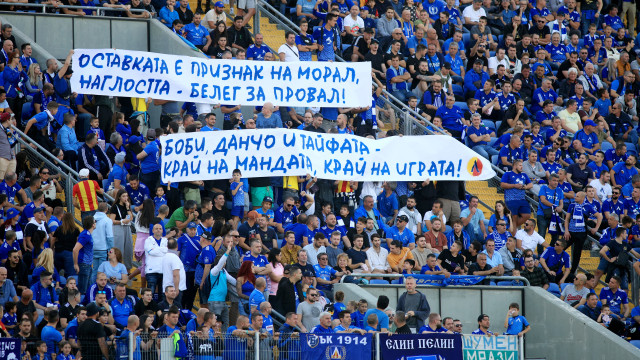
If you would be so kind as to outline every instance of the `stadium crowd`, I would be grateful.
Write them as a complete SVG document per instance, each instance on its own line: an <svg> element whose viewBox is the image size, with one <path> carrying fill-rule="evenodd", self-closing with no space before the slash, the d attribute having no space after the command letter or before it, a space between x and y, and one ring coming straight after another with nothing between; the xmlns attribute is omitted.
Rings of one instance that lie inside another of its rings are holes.
<svg viewBox="0 0 640 360"><path fill-rule="evenodd" d="M17 44L9 24L1 25L0 83L0 197L4 221L0 226L0 299L3 333L25 339L23 352L33 358L69 360L79 349L87 360L109 355L108 343L135 332L137 358L154 359L156 339L180 330L180 340L186 345L195 357L220 356L226 348L244 354L257 331L266 343L295 353L293 332L440 331L461 332L461 321L434 313L410 276L402 280L406 288L396 311L388 311L389 300L382 295L373 310L364 301L343 303L345 294L332 291L335 283L399 282L389 274L460 275L487 276L479 284L521 286L523 282L499 276L519 276L556 294L559 298L617 333L640 325L640 310L630 308L627 292L631 270L640 273L640 263L629 264L640 252L640 175L636 167L638 134L637 96L640 92L635 3L600 1L468 1L426 2L374 0L359 5L348 0L290 2L277 7L300 26L300 33L287 32L277 52L267 46L261 33L251 34L249 23L255 11L255 1L241 1L229 29L223 2L201 4L192 12L187 2L134 0L129 3L110 0L101 6L122 9L107 16L155 17L212 58L269 61L336 61L336 55L353 62L370 60L376 85L371 108L278 108L268 103L243 119L240 104L200 104L138 98L116 98L116 113L108 97L72 93L70 85L72 51L60 67L54 58L38 63L29 44ZM506 200L495 203L493 215L482 212L477 196L466 197L462 181L377 182L331 181L311 177L245 178L237 170L231 179L161 184L159 137L175 133L220 130L214 108L223 113L222 129L244 131L278 127L375 137L396 136L399 114L385 103L383 90L426 118L429 130L455 137L505 171L500 184ZM77 229L72 211L64 212L59 168L31 165L26 151L14 152L18 136L10 127L19 126L27 135L79 173L81 181L72 188L75 206L81 212L82 230ZM599 251L601 259L595 274L577 272L584 246ZM530 328L513 303L504 322L510 334L521 335ZM151 103L162 107L161 127L150 129L147 111ZM270 314L273 309L285 316L285 324L276 331ZM61 8L60 13L92 17L92 11ZM489 317L478 317L480 335L489 333ZM527 194L539 201L535 218ZM137 277L144 286L138 293L130 285ZM602 276L608 285L595 295L595 289ZM106 193L116 200L110 205L101 200ZM599 244L587 242L599 233ZM544 248L547 232L552 242Z"/></svg>

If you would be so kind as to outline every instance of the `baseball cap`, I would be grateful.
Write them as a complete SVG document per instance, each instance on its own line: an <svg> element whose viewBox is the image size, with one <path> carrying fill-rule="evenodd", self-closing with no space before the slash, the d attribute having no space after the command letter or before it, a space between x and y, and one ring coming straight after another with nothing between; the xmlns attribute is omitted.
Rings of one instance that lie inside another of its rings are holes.
<svg viewBox="0 0 640 360"><path fill-rule="evenodd" d="M155 129L148 129L147 132L146 136L148 140L155 140L156 136L156 134Z"/></svg>
<svg viewBox="0 0 640 360"><path fill-rule="evenodd" d="M86 308L87 316L89 317L95 315L99 313L100 309L97 304L92 302Z"/></svg>
<svg viewBox="0 0 640 360"><path fill-rule="evenodd" d="M219 2L215 2L215 7L222 7L220 8L224 7L224 5L222 1L217 1Z"/></svg>
<svg viewBox="0 0 640 360"><path fill-rule="evenodd" d="M405 215L400 215L397 217L397 221L401 221L408 222L408 217Z"/></svg>
<svg viewBox="0 0 640 360"><path fill-rule="evenodd" d="M89 177L90 173L88 169L84 168L79 171L79 175L81 178L85 178Z"/></svg>
<svg viewBox="0 0 640 360"><path fill-rule="evenodd" d="M267 196L263 198L263 202L268 202L273 203L273 199L271 197Z"/></svg>
<svg viewBox="0 0 640 360"><path fill-rule="evenodd" d="M363 6L361 9L361 11L370 11L370 8L367 6Z"/></svg>
<svg viewBox="0 0 640 360"><path fill-rule="evenodd" d="M40 207L35 207L33 210L33 212L34 214L40 212L44 211L44 208Z"/></svg>
<svg viewBox="0 0 640 360"><path fill-rule="evenodd" d="M202 232L204 233L199 236L202 238L208 240L210 240L212 237L211 233L208 231L204 231L206 232Z"/></svg>
<svg viewBox="0 0 640 360"><path fill-rule="evenodd" d="M311 271L307 270L303 272L303 276L306 277L315 277L313 273Z"/></svg>
<svg viewBox="0 0 640 360"><path fill-rule="evenodd" d="M134 135L129 137L129 144L140 142L144 139L140 136Z"/></svg>
<svg viewBox="0 0 640 360"><path fill-rule="evenodd" d="M588 120L585 121L584 126L597 126L593 120L588 119Z"/></svg>
<svg viewBox="0 0 640 360"><path fill-rule="evenodd" d="M559 10L558 8L557 15L566 15L567 13L567 11L565 9L561 8Z"/></svg>
<svg viewBox="0 0 640 360"><path fill-rule="evenodd" d="M115 163L121 163L125 161L126 156L124 152L120 152L115 155Z"/></svg>
<svg viewBox="0 0 640 360"><path fill-rule="evenodd" d="M20 215L20 213L17 209L13 208L11 208L7 210L5 214L5 219L8 220L14 218L19 215Z"/></svg>
<svg viewBox="0 0 640 360"><path fill-rule="evenodd" d="M484 64L483 60L479 59L476 59L474 62L474 64Z"/></svg>
<svg viewBox="0 0 640 360"><path fill-rule="evenodd" d="M198 225L194 222L190 222L187 226L187 228L196 228L197 226Z"/></svg>
<svg viewBox="0 0 640 360"><path fill-rule="evenodd" d="M379 44L379 41L376 39L371 39L371 44Z"/></svg>

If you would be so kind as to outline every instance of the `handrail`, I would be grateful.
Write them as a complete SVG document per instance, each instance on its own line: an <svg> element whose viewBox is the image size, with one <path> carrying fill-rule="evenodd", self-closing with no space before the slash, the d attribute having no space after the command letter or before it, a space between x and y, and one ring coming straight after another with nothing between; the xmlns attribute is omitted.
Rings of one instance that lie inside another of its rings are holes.
<svg viewBox="0 0 640 360"><path fill-rule="evenodd" d="M66 5L54 5L46 4L24 3L4 2L0 2L0 5L7 6L19 7L42 8L42 13L46 13L46 9L61 9L65 8L70 9L93 10L97 12L97 16L102 16L102 11L122 11L120 12L128 11L132 13L143 13L149 11L142 9L130 9L114 8L104 7L88 6ZM147 20L146 18L141 20Z"/></svg>
<svg viewBox="0 0 640 360"><path fill-rule="evenodd" d="M382 274L378 273L379 274L369 273L353 273L348 276L357 277L376 277L397 278L401 278L405 277L405 274ZM485 279L496 280L516 280L523 281L527 286L531 286L529 280L521 276L485 276ZM340 283L344 283L345 276L343 276L340 281ZM409 278L412 274L406 274ZM389 284L392 285L402 285L400 284ZM413 275L418 275L417 273Z"/></svg>

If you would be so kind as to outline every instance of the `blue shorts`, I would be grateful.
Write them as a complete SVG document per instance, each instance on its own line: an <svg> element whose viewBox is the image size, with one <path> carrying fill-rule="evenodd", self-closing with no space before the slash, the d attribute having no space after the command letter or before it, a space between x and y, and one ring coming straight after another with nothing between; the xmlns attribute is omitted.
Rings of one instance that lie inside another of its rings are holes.
<svg viewBox="0 0 640 360"><path fill-rule="evenodd" d="M601 257L598 265L597 270L600 270L606 273L609 265L610 263L603 258Z"/></svg>
<svg viewBox="0 0 640 360"><path fill-rule="evenodd" d="M244 206L233 206L231 210L231 214L232 216L236 216L242 219L244 214Z"/></svg>
<svg viewBox="0 0 640 360"><path fill-rule="evenodd" d="M512 201L507 201L506 203L507 207L511 212L511 213L516 215L527 214L531 214L531 207L527 200L514 200Z"/></svg>

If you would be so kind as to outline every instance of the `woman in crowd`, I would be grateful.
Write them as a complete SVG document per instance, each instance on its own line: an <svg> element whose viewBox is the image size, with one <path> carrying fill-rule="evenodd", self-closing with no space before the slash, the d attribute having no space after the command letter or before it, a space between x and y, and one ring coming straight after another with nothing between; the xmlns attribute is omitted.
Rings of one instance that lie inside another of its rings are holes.
<svg viewBox="0 0 640 360"><path fill-rule="evenodd" d="M113 223L114 246L122 250L123 257L123 261L128 270L130 270L132 266L133 256L133 243L130 224L133 220L133 216L131 212L128 193L123 188L116 193L115 202L110 211L110 217Z"/></svg>
<svg viewBox="0 0 640 360"><path fill-rule="evenodd" d="M238 272L236 287L238 295L240 298L240 302L239 311L241 315L249 316L249 295L253 292L256 278L254 272L254 265L252 261L247 260L243 262Z"/></svg>
<svg viewBox="0 0 640 360"><path fill-rule="evenodd" d="M114 247L108 251L107 258L108 260L102 263L98 268L98 272L106 274L108 279L107 286L108 286L115 290L116 285L121 284L126 285L128 281L128 277L126 268L122 261L122 254L119 248Z"/></svg>
<svg viewBox="0 0 640 360"><path fill-rule="evenodd" d="M269 302L274 304L276 300L275 298L277 291L278 285L283 276L284 272L284 267L281 261L281 252L279 248L274 248L269 251L268 258L269 263L272 265L273 270L269 274L269 286L268 284L269 292Z"/></svg>
<svg viewBox="0 0 640 360"><path fill-rule="evenodd" d="M501 200L496 201L494 209L495 209L494 214L491 215L488 226L489 234L495 230L496 223L500 220L504 220L508 224L507 230L514 233L514 229L511 214L504 201Z"/></svg>
<svg viewBox="0 0 640 360"><path fill-rule="evenodd" d="M3 72L3 85L6 92L7 101L11 109L13 108L17 118L20 119L22 111L22 97L20 97L20 83L22 70L22 66L20 62L20 53L17 49L9 54L9 58Z"/></svg>
<svg viewBox="0 0 640 360"><path fill-rule="evenodd" d="M76 275L73 265L72 252L80 232L77 226L76 226L74 217L72 213L66 212L62 217L62 223L54 233L51 240L52 246L55 250L55 260L56 268L64 269L65 273L65 276Z"/></svg>
<svg viewBox="0 0 640 360"><path fill-rule="evenodd" d="M130 274L130 278L134 278L140 274L143 288L146 284L145 273L144 274L145 262L145 241L149 236L149 229L155 217L155 207L152 199L147 199L143 201L142 208L138 213L135 220L136 236L136 242L134 252L136 260L140 262L140 266Z"/></svg>
<svg viewBox="0 0 640 360"><path fill-rule="evenodd" d="M54 264L54 256L53 251L49 248L45 248L39 255L35 261L35 266L32 274L31 285L32 285L39 281L40 275L42 272L46 271L53 274L54 285L58 290L61 289L61 279L57 270Z"/></svg>

